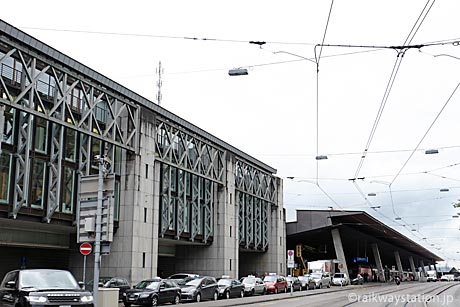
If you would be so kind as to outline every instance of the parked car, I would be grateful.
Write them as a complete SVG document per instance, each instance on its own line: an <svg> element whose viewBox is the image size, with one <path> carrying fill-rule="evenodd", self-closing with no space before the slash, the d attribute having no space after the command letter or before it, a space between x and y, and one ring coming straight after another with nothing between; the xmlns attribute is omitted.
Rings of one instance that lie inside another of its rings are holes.
<svg viewBox="0 0 460 307"><path fill-rule="evenodd" d="M228 299L232 297L244 297L244 285L239 281L235 279L223 278L222 278L217 281L219 293L219 297Z"/></svg>
<svg viewBox="0 0 460 307"><path fill-rule="evenodd" d="M15 270L7 273L0 284L0 306L13 307L25 307L60 306L93 307L93 295L88 291L82 290L80 286L73 276L69 271L52 269L27 269L23 270Z"/></svg>
<svg viewBox="0 0 460 307"><path fill-rule="evenodd" d="M335 273L332 279L332 284L335 285L341 286L345 286L350 284L350 280L347 274L345 273Z"/></svg>
<svg viewBox="0 0 460 307"><path fill-rule="evenodd" d="M171 303L176 304L180 303L181 291L180 287L173 281L169 280L163 280L159 278L143 280L136 285L131 289L127 290L124 294L123 301L124 306L128 307L132 305L139 305L156 306L165 303Z"/></svg>
<svg viewBox="0 0 460 307"><path fill-rule="evenodd" d="M364 282L364 278L360 275L362 274L357 274L357 276L353 279L351 280L351 284L354 285L362 285Z"/></svg>
<svg viewBox="0 0 460 307"><path fill-rule="evenodd" d="M292 284L293 291L302 291L302 286L300 281L298 277L295 277L289 276L285 278L288 284L287 287L289 292Z"/></svg>
<svg viewBox="0 0 460 307"><path fill-rule="evenodd" d="M445 274L441 276L440 281L454 281L454 275L452 274Z"/></svg>
<svg viewBox="0 0 460 307"><path fill-rule="evenodd" d="M204 276L206 277L197 278L192 280L188 282L184 285L181 285L181 297L183 301L194 301L199 302L203 300L211 299L216 300L218 299L218 287L216 279L214 277Z"/></svg>
<svg viewBox="0 0 460 307"><path fill-rule="evenodd" d="M252 276L249 276L241 278L241 281L244 287L245 294L247 295L262 294L266 294L266 286L262 279L258 277Z"/></svg>
<svg viewBox="0 0 460 307"><path fill-rule="evenodd" d="M305 290L314 289L316 288L316 284L314 280L309 276L311 275L306 275L302 276L299 276L298 278L302 286L302 289L307 289Z"/></svg>
<svg viewBox="0 0 460 307"><path fill-rule="evenodd" d="M178 273L172 275L167 278L168 279L172 280L178 284L179 286L184 285L189 281L190 281L199 277L199 275L198 274L182 273Z"/></svg>
<svg viewBox="0 0 460 307"><path fill-rule="evenodd" d="M264 282L266 286L268 294L269 293L274 293L276 294L283 291L287 293L287 282L285 278L285 277L277 275L268 275L264 277Z"/></svg>
<svg viewBox="0 0 460 307"><path fill-rule="evenodd" d="M311 273L310 275L313 279L315 281L316 287L320 289L324 287L328 287L328 289L331 285L331 279L329 273L324 273L319 272L315 273Z"/></svg>
<svg viewBox="0 0 460 307"><path fill-rule="evenodd" d="M130 284L127 280L127 279L120 277L100 277L99 280L99 287L110 288L118 288L119 290L119 300L122 300L125 291L131 288ZM85 288L85 289L92 292L93 288L93 280L91 280L86 283Z"/></svg>

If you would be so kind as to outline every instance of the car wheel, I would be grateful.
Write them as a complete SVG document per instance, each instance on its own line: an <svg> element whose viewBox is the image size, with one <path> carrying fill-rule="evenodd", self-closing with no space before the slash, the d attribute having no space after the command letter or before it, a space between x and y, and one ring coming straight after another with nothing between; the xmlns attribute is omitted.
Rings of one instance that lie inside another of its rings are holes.
<svg viewBox="0 0 460 307"><path fill-rule="evenodd" d="M299 289L299 291L302 291L302 286L300 284Z"/></svg>
<svg viewBox="0 0 460 307"><path fill-rule="evenodd" d="M262 293L264 296L267 292L265 288L264 288Z"/></svg>
<svg viewBox="0 0 460 307"><path fill-rule="evenodd" d="M240 297L243 298L244 297L244 293L243 289L240 293Z"/></svg>
<svg viewBox="0 0 460 307"><path fill-rule="evenodd" d="M318 287L320 289L322 289L322 284L320 283Z"/></svg>
<svg viewBox="0 0 460 307"><path fill-rule="evenodd" d="M278 294L278 288L276 286L274 292L276 294Z"/></svg>
<svg viewBox="0 0 460 307"><path fill-rule="evenodd" d="M151 306L157 306L158 304L158 300L156 296L153 296Z"/></svg>
<svg viewBox="0 0 460 307"><path fill-rule="evenodd" d="M199 292L196 296L195 302L196 301L197 302L201 302L201 295Z"/></svg>
<svg viewBox="0 0 460 307"><path fill-rule="evenodd" d="M284 291L286 294L288 289L287 288L287 285L284 289Z"/></svg>
<svg viewBox="0 0 460 307"><path fill-rule="evenodd" d="M180 302L180 296L178 295L176 295L174 301L171 303L175 304L179 304Z"/></svg>
<svg viewBox="0 0 460 307"><path fill-rule="evenodd" d="M226 299L230 299L230 292L228 291L225 292L225 297Z"/></svg>
<svg viewBox="0 0 460 307"><path fill-rule="evenodd" d="M215 292L214 295L213 299L216 301L218 298L218 292Z"/></svg>
<svg viewBox="0 0 460 307"><path fill-rule="evenodd" d="M330 288L331 286L330 282L327 286L327 288Z"/></svg>
<svg viewBox="0 0 460 307"><path fill-rule="evenodd" d="M132 305L128 303L124 303L124 305L125 307L129 307Z"/></svg>
<svg viewBox="0 0 460 307"><path fill-rule="evenodd" d="M252 289L251 294L251 296L254 296L255 294L255 289ZM265 289L264 290L265 292Z"/></svg>

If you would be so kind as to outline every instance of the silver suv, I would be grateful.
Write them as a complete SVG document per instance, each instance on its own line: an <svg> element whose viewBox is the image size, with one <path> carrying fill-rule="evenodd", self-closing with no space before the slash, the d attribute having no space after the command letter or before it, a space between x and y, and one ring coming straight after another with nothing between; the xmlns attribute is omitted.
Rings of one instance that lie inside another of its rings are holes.
<svg viewBox="0 0 460 307"><path fill-rule="evenodd" d="M316 273L311 273L310 276L315 282L317 288L322 289L320 288L326 287L330 288L331 284L331 278L329 273L327 272L318 272Z"/></svg>

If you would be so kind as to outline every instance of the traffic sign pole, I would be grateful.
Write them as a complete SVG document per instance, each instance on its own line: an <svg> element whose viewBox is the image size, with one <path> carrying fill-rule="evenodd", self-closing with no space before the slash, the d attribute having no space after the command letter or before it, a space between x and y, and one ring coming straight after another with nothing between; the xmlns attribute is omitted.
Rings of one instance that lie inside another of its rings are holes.
<svg viewBox="0 0 460 307"><path fill-rule="evenodd" d="M87 288L86 287L86 255L82 256L84 257L83 264L83 289Z"/></svg>
<svg viewBox="0 0 460 307"><path fill-rule="evenodd" d="M85 242L80 245L80 252L83 256L84 257L83 264L83 289L85 289L86 279L86 256L90 254L92 251L92 245L89 243Z"/></svg>

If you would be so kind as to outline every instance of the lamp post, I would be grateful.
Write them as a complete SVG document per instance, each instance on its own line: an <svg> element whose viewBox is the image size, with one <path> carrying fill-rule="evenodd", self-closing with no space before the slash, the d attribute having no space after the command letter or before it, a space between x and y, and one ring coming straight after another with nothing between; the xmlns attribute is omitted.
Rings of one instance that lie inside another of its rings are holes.
<svg viewBox="0 0 460 307"><path fill-rule="evenodd" d="M94 302L96 307L98 306L98 295L99 279L101 256L101 244L102 222L103 197L104 193L103 189L104 187L104 178L110 168L111 162L106 155L101 156L96 154L95 159L99 163L98 186L98 196L96 214L96 226L95 249L95 253L93 286L93 292Z"/></svg>

